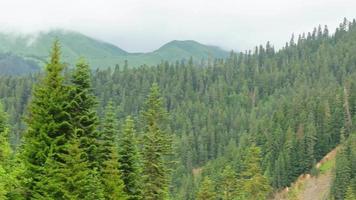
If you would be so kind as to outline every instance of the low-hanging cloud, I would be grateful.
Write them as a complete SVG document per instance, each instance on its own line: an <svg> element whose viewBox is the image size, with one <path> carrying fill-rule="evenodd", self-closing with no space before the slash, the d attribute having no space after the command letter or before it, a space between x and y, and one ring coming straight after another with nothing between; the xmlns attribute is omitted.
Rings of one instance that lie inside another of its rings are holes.
<svg viewBox="0 0 356 200"><path fill-rule="evenodd" d="M217 45L227 49L245 50L259 44L264 44L269 40L278 48L290 39L291 34L311 31L314 26L327 24L333 30L344 17L351 19L355 17L356 0L256 0L179 0L174 1L168 0L58 0L33 0L29 1L21 0L0 0L0 30L5 31L32 33L57 28L62 28L81 32L88 35L114 44L128 51L152 51L168 41L176 39L181 40L192 39L207 44Z"/></svg>

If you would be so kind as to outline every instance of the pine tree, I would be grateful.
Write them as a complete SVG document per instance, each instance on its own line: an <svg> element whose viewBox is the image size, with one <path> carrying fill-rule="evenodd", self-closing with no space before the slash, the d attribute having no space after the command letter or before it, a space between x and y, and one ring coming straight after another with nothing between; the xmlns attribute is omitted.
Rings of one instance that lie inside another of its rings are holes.
<svg viewBox="0 0 356 200"><path fill-rule="evenodd" d="M24 184L26 191L26 198L45 198L50 199L55 197L60 191L55 182L51 181L51 177L54 171L63 160L58 155L64 150L66 141L70 138L71 132L70 116L66 109L68 102L68 87L64 85L64 78L62 74L64 66L60 59L60 46L58 41L55 41L52 50L49 63L46 65L45 76L34 88L32 100L29 105L29 113L27 117L27 130L24 136L23 157L25 172L24 176L29 179Z"/></svg>
<svg viewBox="0 0 356 200"><path fill-rule="evenodd" d="M101 141L102 143L99 149L100 154L100 162L102 162L101 170L102 178L105 190L105 195L106 199L121 200L129 199L127 195L124 190L125 186L122 177L119 160L118 149L116 142L117 133L115 130L115 119L112 102L109 102L106 108L105 119L104 118L103 129L101 135Z"/></svg>
<svg viewBox="0 0 356 200"><path fill-rule="evenodd" d="M159 200L166 199L168 195L169 177L170 172L166 157L172 153L172 144L171 139L165 131L163 122L166 118L166 112L163 108L163 104L157 84L152 84L150 95L149 95L145 105L145 109L143 113L143 122L144 126L143 147L142 151L143 159L143 181L144 185L143 193L146 200Z"/></svg>
<svg viewBox="0 0 356 200"><path fill-rule="evenodd" d="M136 132L134 126L134 122L130 116L126 118L126 119L124 124L122 128L122 134L119 140L119 154L120 170L122 174L122 178L125 184L125 191L129 196L129 200L138 200L142 199L142 183L141 174L142 170L140 165L140 161L139 154L137 146Z"/></svg>
<svg viewBox="0 0 356 200"><path fill-rule="evenodd" d="M217 198L217 194L216 194L214 186L212 181L207 177L205 177L201 184L198 192L197 193L196 199L199 200L216 200Z"/></svg>
<svg viewBox="0 0 356 200"><path fill-rule="evenodd" d="M83 58L77 63L72 76L71 81L72 85L70 93L70 97L71 101L68 107L70 111L71 119L71 123L74 129L76 129L76 134L80 142L80 147L85 149L88 159L89 164L91 168L98 168L99 164L97 156L98 154L98 132L97 130L98 120L95 109L96 103L95 97L93 91L91 84L90 74L90 70L89 66Z"/></svg>

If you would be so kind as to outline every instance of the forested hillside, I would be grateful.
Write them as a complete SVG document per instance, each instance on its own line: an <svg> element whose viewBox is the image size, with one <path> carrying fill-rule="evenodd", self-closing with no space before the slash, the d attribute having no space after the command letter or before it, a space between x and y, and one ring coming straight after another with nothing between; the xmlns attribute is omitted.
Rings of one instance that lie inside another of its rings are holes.
<svg viewBox="0 0 356 200"><path fill-rule="evenodd" d="M202 59L224 58L228 56L228 52L218 47L201 44L195 41L173 41L166 44L154 51L145 53L130 53L114 45L87 36L78 32L58 29L46 32L41 32L34 34L18 34L0 33L0 53L10 53L19 57L27 59L35 62L42 67L47 59L48 55L48 51L54 39L61 40L63 62L67 63L70 67L75 64L76 60L82 56L86 58L91 65L92 69L100 68L104 69L117 64L123 65L128 61L131 67L137 67L141 65L154 65L158 64L163 60L172 62L183 59L187 60L191 57L195 58L199 63ZM8 62L6 66L14 71L0 69L0 74L10 75L19 74L18 71L22 74L29 73L24 64L18 62L16 63Z"/></svg>
<svg viewBox="0 0 356 200"><path fill-rule="evenodd" d="M271 44L261 45L250 51L242 53L231 53L228 58L202 62L198 65L193 59L176 63L164 62L152 67L145 66L130 68L126 65L104 70L97 70L89 74L89 66L80 60L74 70L63 67L56 44L45 74L18 77L0 76L0 96L6 115L9 125L3 125L6 119L0 118L0 154L6 162L0 162L0 177L11 176L5 179L18 181L0 183L0 197L12 199L22 198L69 199L183 199L213 200L218 199L267 199L276 191L290 185L300 174L311 172L313 165L341 142L350 141L355 133L356 114L356 22L344 20L332 35L326 27L317 27L312 32L293 37L281 50L275 50ZM330 197L336 199L353 199L356 192L354 158L354 142L348 142L337 158L335 179ZM5 142L8 134L13 152ZM63 176L56 176L58 169Z"/></svg>

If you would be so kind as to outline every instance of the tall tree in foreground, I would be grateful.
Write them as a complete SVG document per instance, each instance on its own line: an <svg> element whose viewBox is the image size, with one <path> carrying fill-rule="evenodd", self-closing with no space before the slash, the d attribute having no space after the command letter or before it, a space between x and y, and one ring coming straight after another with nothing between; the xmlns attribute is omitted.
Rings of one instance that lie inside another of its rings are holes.
<svg viewBox="0 0 356 200"><path fill-rule="evenodd" d="M68 109L70 110L71 122L73 128L76 132L75 134L79 140L80 144L80 148L83 148L88 158L88 163L91 168L99 168L99 163L97 158L98 154L98 133L97 128L98 122L98 118L95 110L96 102L95 98L91 84L90 73L90 69L88 64L84 59L80 59L76 66L72 75L71 81L72 85L71 86L70 97L71 101Z"/></svg>
<svg viewBox="0 0 356 200"><path fill-rule="evenodd" d="M149 95L145 104L145 109L142 114L144 127L143 146L142 152L143 158L143 183L145 184L143 188L143 196L148 200L160 200L167 199L168 195L168 190L170 179L170 171L167 156L172 153L172 141L164 127L164 121L166 118L166 112L163 107L162 99L160 96L159 88L157 84L153 84Z"/></svg>
<svg viewBox="0 0 356 200"><path fill-rule="evenodd" d="M100 170L105 190L105 198L115 200L126 200L128 197L124 190L125 185L124 184L120 170L120 165L119 161L118 148L116 142L117 130L116 132L115 126L116 122L112 103L110 101L106 108L105 118L103 124L103 129L101 133L101 145L99 149L100 156L98 161L102 162Z"/></svg>
<svg viewBox="0 0 356 200"><path fill-rule="evenodd" d="M29 113L27 117L27 130L24 136L23 157L25 172L24 176L29 179L24 184L26 191L26 198L45 198L50 199L55 198L59 198L63 195L60 191L60 187L54 182L52 178L56 173L56 169L63 160L58 155L64 151L66 142L70 138L71 132L70 116L66 109L68 102L68 86L64 86L64 78L62 74L64 66L60 59L60 46L58 41L55 40L50 57L50 60L45 69L45 75L39 83L34 87L32 99L29 105Z"/></svg>
<svg viewBox="0 0 356 200"><path fill-rule="evenodd" d="M129 196L129 200L138 200L142 199L142 181L141 174L142 170L140 165L140 161L138 149L137 145L136 132L134 126L134 122L130 116L126 118L126 119L124 124L122 128L122 134L119 140L119 154L120 170L122 174L122 178L125 184L125 191Z"/></svg>
<svg viewBox="0 0 356 200"><path fill-rule="evenodd" d="M61 188L63 188L63 199L103 199L104 197L103 187L96 169L94 168L97 161L93 157L97 155L95 151L98 143L96 138L97 132L96 128L97 122L96 112L94 111L95 101L90 82L90 70L88 65L84 60L80 60L73 71L71 82L72 83L69 94L70 102L66 108L69 112L71 119L70 124L71 122L72 131L70 137L67 142L65 150L60 155L63 162L58 170L56 181L62 183Z"/></svg>

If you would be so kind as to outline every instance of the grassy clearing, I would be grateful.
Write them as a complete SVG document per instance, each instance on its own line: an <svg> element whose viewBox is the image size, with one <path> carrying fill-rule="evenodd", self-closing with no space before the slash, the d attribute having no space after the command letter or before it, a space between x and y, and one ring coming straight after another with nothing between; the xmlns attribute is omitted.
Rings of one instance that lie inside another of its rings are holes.
<svg viewBox="0 0 356 200"><path fill-rule="evenodd" d="M331 159L327 161L322 164L319 169L320 174L324 174L329 171L333 169L335 165L335 159Z"/></svg>

